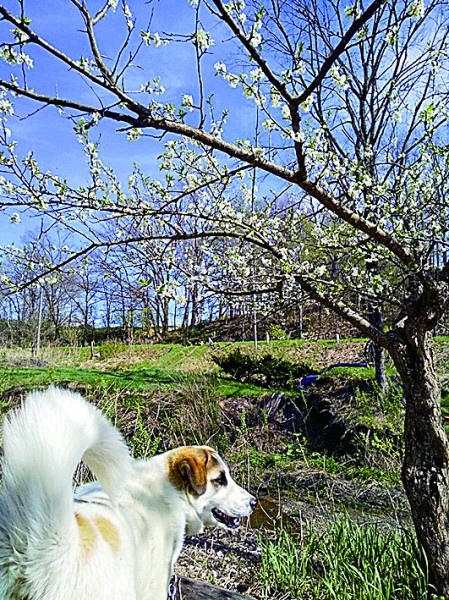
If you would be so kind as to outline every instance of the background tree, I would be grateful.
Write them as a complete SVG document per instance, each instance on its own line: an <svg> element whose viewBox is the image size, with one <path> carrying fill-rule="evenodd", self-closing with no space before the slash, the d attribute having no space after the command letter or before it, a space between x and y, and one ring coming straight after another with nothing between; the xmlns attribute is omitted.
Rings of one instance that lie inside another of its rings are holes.
<svg viewBox="0 0 449 600"><path fill-rule="evenodd" d="M3 205L44 212L63 225L85 216L79 231L85 240L84 253L101 246L201 239L212 254L220 236L239 241L228 249L226 258L241 296L262 293L299 288L390 352L403 383L406 405L403 479L418 537L428 556L432 581L439 593L449 597L449 448L440 413L440 393L433 360L431 334L446 310L449 296L446 265L448 153L444 127L448 115L446 86L448 17L444 4L434 0L425 5L421 0L345 5L339 2L265 1L247 5L241 0L200 2L192 0L192 31L179 37L173 30L164 36L137 23L125 1L121 13L117 2L110 0L96 14L90 14L87 3L71 0L84 24L88 49L78 61L43 39L20 10L18 18L0 4L0 16L13 30L2 45L3 58L14 68L15 79L3 78L2 111L10 114L16 96L61 109L71 120L78 114L77 131L85 146L92 181L82 188L71 187L67 181L41 170L33 156L19 157L6 129L3 133ZM149 181L136 169L125 193L116 175L100 161L92 132L107 119L120 123L132 142L151 130L167 134L161 166L165 173L163 181ZM163 78L142 79L128 88L125 75L141 48L140 62L154 65L160 44L192 41L192 65L198 76L197 98L185 93L178 103L163 99ZM39 68L42 53L84 78L93 93L91 103L76 96L49 95L40 83ZM203 75L212 70L254 104L254 119L240 119L241 97L234 113L213 107L205 84L213 90L217 80ZM124 41L114 55L103 51L105 18L116 24L121 15ZM366 315L366 307L395 315L389 329ZM115 240L103 238L98 223L111 218L119 224ZM221 43L215 44L204 23L214 24ZM255 280L253 265L254 247L262 256ZM135 227L131 236L119 223L134 219ZM33 58L36 68L22 77ZM294 189L296 197L285 202L285 195ZM263 118L264 134L259 131L258 118ZM317 247L324 260L316 265Z"/></svg>

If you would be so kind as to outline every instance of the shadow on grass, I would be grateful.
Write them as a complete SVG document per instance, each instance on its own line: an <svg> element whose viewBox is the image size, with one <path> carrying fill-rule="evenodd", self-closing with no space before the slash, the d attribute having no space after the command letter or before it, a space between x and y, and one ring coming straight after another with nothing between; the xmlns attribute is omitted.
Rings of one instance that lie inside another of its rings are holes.
<svg viewBox="0 0 449 600"><path fill-rule="evenodd" d="M146 389L163 385L173 386L176 383L175 378L176 372L169 372L158 369L148 369L119 371L105 371L101 373L105 379L110 379L118 383L120 387L129 387L141 389Z"/></svg>
<svg viewBox="0 0 449 600"><path fill-rule="evenodd" d="M40 388L52 385L61 385L78 384L105 388L110 387L117 390L124 389L139 391L151 391L163 388L168 390L180 388L186 380L191 379L202 378L203 374L193 373L186 373L170 370L151 368L109 371L71 367L1 367L0 371L0 393L13 388L21 388L24 392L36 388ZM268 391L255 385L244 383L240 383L224 377L218 377L215 382L216 392L219 396L226 396L259 395Z"/></svg>
<svg viewBox="0 0 449 600"><path fill-rule="evenodd" d="M169 372L157 369L128 370L124 371L101 371L94 369L85 369L70 367L56 367L35 368L15 367L13 368L0 368L0 391L4 391L12 387L21 387L28 389L54 384L82 383L94 386L109 386L120 388L146 389L163 385L173 385L174 381L173 374Z"/></svg>

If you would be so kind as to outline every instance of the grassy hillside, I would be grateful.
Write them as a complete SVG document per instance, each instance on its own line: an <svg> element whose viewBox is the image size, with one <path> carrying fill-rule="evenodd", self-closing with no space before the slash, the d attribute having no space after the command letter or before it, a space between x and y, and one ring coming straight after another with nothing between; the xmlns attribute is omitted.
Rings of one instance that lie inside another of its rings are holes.
<svg viewBox="0 0 449 600"><path fill-rule="evenodd" d="M237 347L250 352L253 346L250 342L238 342L234 343L217 343L212 346L206 345L186 346L179 344L162 344L131 346L123 344L105 344L95 348L95 357L90 360L90 348L43 348L38 359L33 359L29 350L17 349L5 350L0 351L0 392L13 385L21 385L26 388L36 385L45 385L52 382L80 382L94 385L102 381L107 385L127 388L142 389L158 385L170 385L174 377L181 373L186 374L217 372L217 368L211 360L211 354L225 352ZM313 369L322 369L333 363L343 360L348 362L363 359L364 341L343 341L338 344L334 341L312 342L287 340L259 344L259 352L285 356L291 360L308 361ZM222 377L225 394L240 392L247 393L248 389L233 385L227 390L228 382Z"/></svg>

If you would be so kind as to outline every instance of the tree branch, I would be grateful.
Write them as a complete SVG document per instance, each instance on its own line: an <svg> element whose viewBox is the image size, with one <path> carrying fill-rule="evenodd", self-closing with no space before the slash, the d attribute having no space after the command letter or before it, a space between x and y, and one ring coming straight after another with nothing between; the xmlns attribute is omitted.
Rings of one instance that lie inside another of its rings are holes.
<svg viewBox="0 0 449 600"><path fill-rule="evenodd" d="M323 63L318 73L310 85L299 95L292 99L292 103L298 106L306 100L320 85L330 70L332 66L343 52L345 51L350 41L356 34L371 18L380 7L387 0L374 0L362 15L354 20L351 26L344 35L339 43Z"/></svg>

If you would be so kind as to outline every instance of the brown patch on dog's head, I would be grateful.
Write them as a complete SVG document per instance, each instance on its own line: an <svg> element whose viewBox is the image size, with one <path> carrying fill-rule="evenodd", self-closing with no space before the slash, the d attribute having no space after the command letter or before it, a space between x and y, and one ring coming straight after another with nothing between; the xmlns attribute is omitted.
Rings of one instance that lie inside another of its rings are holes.
<svg viewBox="0 0 449 600"><path fill-rule="evenodd" d="M104 517L99 516L94 519L94 522L100 534L105 541L109 546L114 554L118 554L120 547L120 537L119 532L117 528L111 521Z"/></svg>
<svg viewBox="0 0 449 600"><path fill-rule="evenodd" d="M175 449L168 455L168 475L171 482L176 488L194 495L199 496L205 493L210 475L210 471L215 468L215 462L218 469L218 464L216 460L213 456L214 450L205 446L186 446Z"/></svg>
<svg viewBox="0 0 449 600"><path fill-rule="evenodd" d="M78 513L75 513L75 519L78 526L80 538L82 554L83 559L86 560L96 544L97 534L90 520L84 517Z"/></svg>

